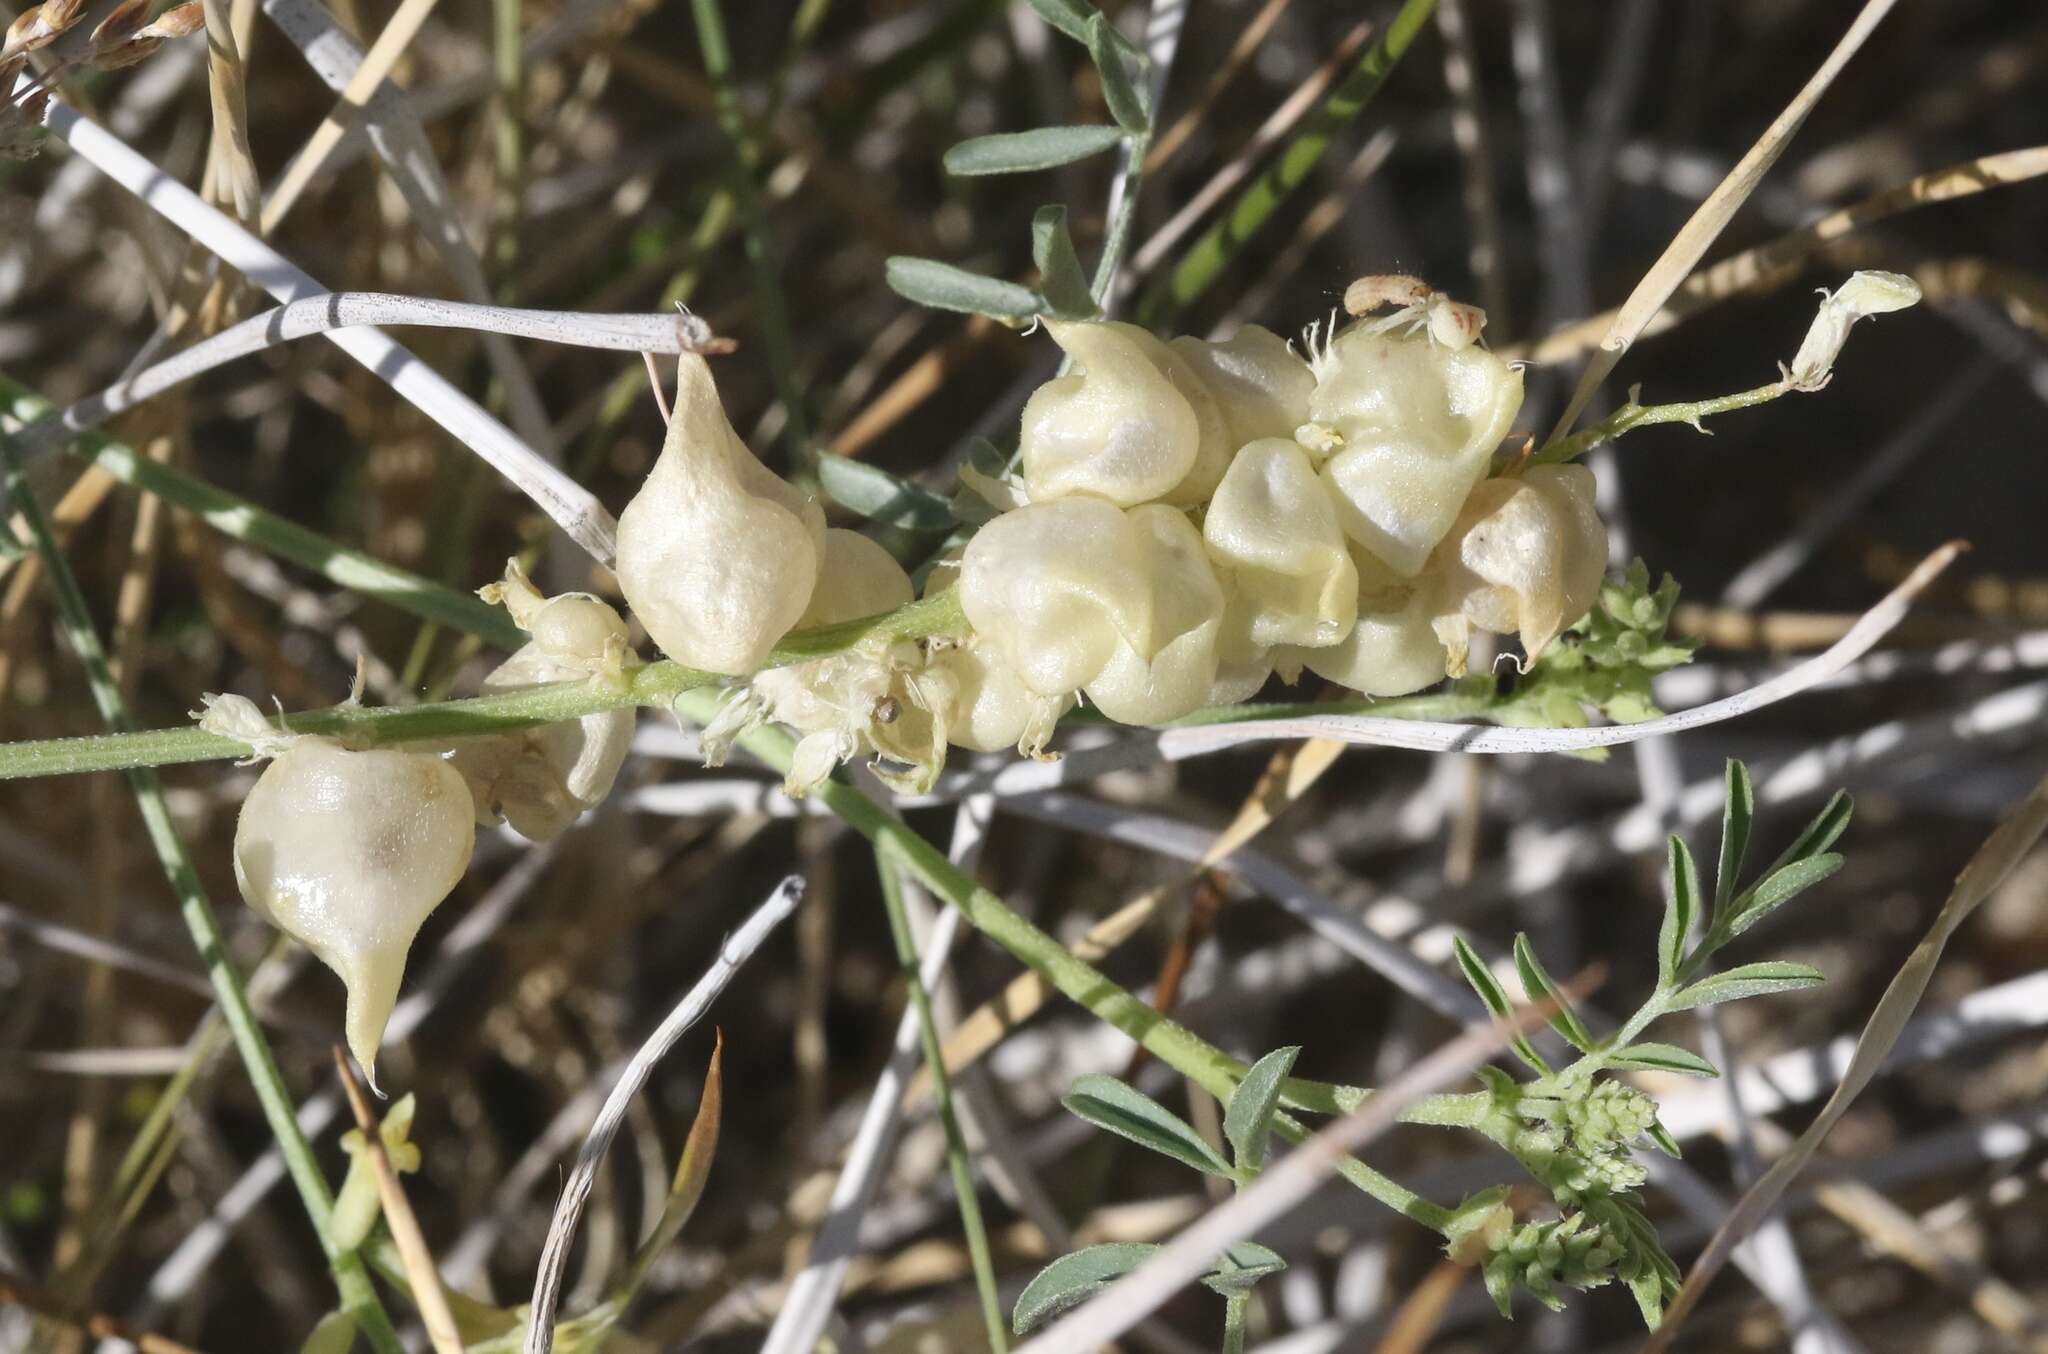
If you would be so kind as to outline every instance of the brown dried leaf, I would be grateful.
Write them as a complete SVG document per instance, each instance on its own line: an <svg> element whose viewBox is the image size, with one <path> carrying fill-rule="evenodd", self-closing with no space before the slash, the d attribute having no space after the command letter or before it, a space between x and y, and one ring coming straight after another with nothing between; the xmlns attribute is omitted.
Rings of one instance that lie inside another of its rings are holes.
<svg viewBox="0 0 2048 1354"><path fill-rule="evenodd" d="M31 6L20 14L7 28L4 48L0 48L0 56L9 59L38 49L53 41L58 34L42 21L42 6Z"/></svg>
<svg viewBox="0 0 2048 1354"><path fill-rule="evenodd" d="M180 38L202 29L205 23L202 0L188 0L188 2L165 11L139 32L136 36L169 39Z"/></svg>
<svg viewBox="0 0 2048 1354"><path fill-rule="evenodd" d="M148 21L148 0L123 0L92 32L91 42L96 60L104 59L105 51L125 44L137 34Z"/></svg>
<svg viewBox="0 0 2048 1354"><path fill-rule="evenodd" d="M106 71L121 69L135 65L155 54L163 44L162 38L138 36L106 51L96 52L92 59L95 66Z"/></svg>

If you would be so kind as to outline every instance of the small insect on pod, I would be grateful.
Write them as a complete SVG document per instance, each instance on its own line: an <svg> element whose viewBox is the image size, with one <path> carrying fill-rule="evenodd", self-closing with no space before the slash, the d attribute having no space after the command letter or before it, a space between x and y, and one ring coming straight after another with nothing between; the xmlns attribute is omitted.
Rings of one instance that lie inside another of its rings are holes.
<svg viewBox="0 0 2048 1354"><path fill-rule="evenodd" d="M1498 633L1518 633L1528 661L1533 662L1562 629L1582 617L1597 600L1607 561L1607 534L1594 502L1595 479L1586 466L1568 464L1533 467L1520 476L1488 479L1475 490L1430 566L1440 579L1435 627L1449 653L1452 676L1462 674L1472 626Z"/></svg>
<svg viewBox="0 0 2048 1354"><path fill-rule="evenodd" d="M470 785L478 825L491 826L503 821L532 842L550 841L607 796L628 752L635 724L635 710L629 706L509 733L465 740L455 747L450 761ZM508 560L504 581L479 590L485 600L503 604L531 640L481 682L486 695L591 677L620 682L629 648L627 627L612 607L590 594L571 593L547 599L530 581L516 560Z"/></svg>
<svg viewBox="0 0 2048 1354"><path fill-rule="evenodd" d="M347 995L345 1034L349 1048L374 1086L376 1053L399 991L409 949L421 925L457 884L471 857L475 829L471 795L460 773L436 753L395 749L352 750L330 737L281 735L245 697L209 696L200 727L247 743L270 762L242 805L234 845L235 873L244 899L260 916L305 946L343 980Z"/></svg>
<svg viewBox="0 0 2048 1354"><path fill-rule="evenodd" d="M1230 601L1224 640L1226 652L1237 657L1282 644L1323 646L1339 642L1355 623L1358 581L1332 504L1303 449L1291 441L1275 438L1253 441L1239 452L1206 511L1202 535Z"/></svg>
<svg viewBox="0 0 2048 1354"><path fill-rule="evenodd" d="M751 672L804 614L819 575L825 528L822 510L815 501L765 468L738 437L724 414L708 365L700 355L685 352L680 359L673 413L660 456L641 489L619 517L616 573L626 600L663 653L683 664L730 675Z"/></svg>
<svg viewBox="0 0 2048 1354"><path fill-rule="evenodd" d="M1426 322L1418 332L1395 333L1382 321L1361 321L1340 332L1310 358L1318 382L1309 402L1309 423L1299 432L1304 444L1330 457L1322 470L1346 534L1399 574L1414 577L1455 520L1461 504L1487 471L1490 457L1509 430L1522 400L1522 376L1495 355L1473 344L1447 345Z"/></svg>

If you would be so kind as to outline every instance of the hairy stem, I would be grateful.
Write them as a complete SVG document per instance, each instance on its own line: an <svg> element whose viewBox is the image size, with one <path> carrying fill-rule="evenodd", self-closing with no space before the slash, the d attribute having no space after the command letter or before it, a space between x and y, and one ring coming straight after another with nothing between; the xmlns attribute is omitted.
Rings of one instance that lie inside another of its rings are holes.
<svg viewBox="0 0 2048 1354"><path fill-rule="evenodd" d="M1534 453L1522 466L1554 464L1570 461L1639 427L1671 423L1688 423L1704 433L1700 420L1713 415L1755 407L1802 388L1782 379L1756 388L1704 400L1649 406L1639 404L1640 386L1632 388L1627 402L1606 419L1569 436L1556 438Z"/></svg>

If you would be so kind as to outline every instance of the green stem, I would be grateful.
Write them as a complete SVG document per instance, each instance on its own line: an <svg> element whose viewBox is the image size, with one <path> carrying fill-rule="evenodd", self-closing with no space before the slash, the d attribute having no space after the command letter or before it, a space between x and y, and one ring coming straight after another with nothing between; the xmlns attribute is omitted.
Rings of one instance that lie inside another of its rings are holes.
<svg viewBox="0 0 2048 1354"><path fill-rule="evenodd" d="M812 795L878 848L885 850L937 897L959 910L974 927L1047 980L1053 987L1227 1104L1248 1065L1211 1045L1114 982L961 872L943 853L848 783L830 778L812 790ZM1339 1162L1337 1172L1371 1196L1416 1221L1441 1232L1452 1214L1351 1157ZM786 772L793 754L793 739L779 728L763 726L742 737L742 745L773 768ZM677 713L702 721L715 713L715 703L702 692L687 692L676 700ZM1275 1115L1275 1129L1294 1143L1306 1139L1309 1130L1288 1115ZM1333 1099L1338 1088L1324 1088Z"/></svg>
<svg viewBox="0 0 2048 1354"><path fill-rule="evenodd" d="M1556 438L1532 455L1522 466L1562 463L1576 458L1636 428L1658 424L1687 423L1704 432L1700 424L1705 417L1762 405L1798 389L1782 380L1740 392L1699 401L1643 406L1636 401L1641 387L1631 388L1629 400L1608 418L1567 437Z"/></svg>
<svg viewBox="0 0 2048 1354"><path fill-rule="evenodd" d="M920 959L911 933L904 899L901 869L887 845L877 844L875 851L882 891L896 953L917 1016L923 1057L930 1076L934 1104L946 1138L948 1163L992 1352L1002 1354L1009 1347L988 1240L964 1140L953 1105L950 1082L929 995L920 976Z"/></svg>
<svg viewBox="0 0 2048 1354"><path fill-rule="evenodd" d="M284 732L332 736L358 748L484 735L575 719L587 714L630 706L668 707L683 692L730 681L728 677L662 661L631 668L617 681L596 678L543 685L518 691L435 704L404 707L339 706L294 714L278 722ZM194 762L246 756L252 749L245 742L191 727L0 744L0 780ZM908 640L957 631L962 626L957 600L950 590L891 613L797 633L772 650L765 667L775 667L837 653L877 634Z"/></svg>
<svg viewBox="0 0 2048 1354"><path fill-rule="evenodd" d="M1321 161L1337 135L1355 119L1378 92L1431 16L1437 0L1407 0L1355 68L1330 92L1273 164L1241 191L1226 214L1186 251L1177 265L1150 288L1138 308L1137 322L1155 329L1198 299L1221 275L1227 265Z"/></svg>
<svg viewBox="0 0 2048 1354"><path fill-rule="evenodd" d="M138 766L127 771L146 829L204 965L267 1122L331 1265L342 1306L380 1354L401 1354L402 1346L357 1254L337 1249L328 1231L333 1199L312 1150L296 1124L296 1109L229 953L216 915L175 827L155 770ZM0 431L0 475L5 494L25 520L48 577L67 639L82 667L103 720L117 731L132 728L132 719L114 679L84 595L26 481L12 436Z"/></svg>
<svg viewBox="0 0 2048 1354"><path fill-rule="evenodd" d="M339 543L95 432L78 433L67 447L69 453L100 468L116 480L193 514L222 534L317 573L342 588L381 600L405 612L473 633L502 648L513 649L524 643L524 636L501 609ZM7 418L24 424L54 413L54 406L34 390L0 371L0 400Z"/></svg>
<svg viewBox="0 0 2048 1354"><path fill-rule="evenodd" d="M766 353L785 414L784 438L792 456L791 479L801 485L814 485L816 449L811 445L785 302L773 242L757 178L761 159L759 144L741 106L732 75L732 59L719 0L692 0L692 12L708 78L712 81L720 128L735 147L736 167L733 182L745 228L745 247L754 278Z"/></svg>
<svg viewBox="0 0 2048 1354"><path fill-rule="evenodd" d="M1247 1324L1250 1296L1250 1292L1235 1292L1226 1297L1225 1321L1222 1354L1243 1354L1246 1347Z"/></svg>

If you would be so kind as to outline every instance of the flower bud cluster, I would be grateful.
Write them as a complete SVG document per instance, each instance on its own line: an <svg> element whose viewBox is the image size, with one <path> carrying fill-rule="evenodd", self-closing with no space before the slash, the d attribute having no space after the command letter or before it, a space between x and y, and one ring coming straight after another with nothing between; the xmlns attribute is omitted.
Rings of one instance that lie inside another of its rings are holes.
<svg viewBox="0 0 2048 1354"><path fill-rule="evenodd" d="M1618 1081L1601 1080L1584 1089L1583 1093L1558 1101L1526 1097L1516 1108L1523 1117L1508 1146L1534 1177L1548 1187L1561 1205L1574 1205L1633 1191L1647 1180L1647 1172L1632 1155L1656 1121L1656 1106L1653 1098Z"/></svg>

